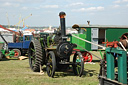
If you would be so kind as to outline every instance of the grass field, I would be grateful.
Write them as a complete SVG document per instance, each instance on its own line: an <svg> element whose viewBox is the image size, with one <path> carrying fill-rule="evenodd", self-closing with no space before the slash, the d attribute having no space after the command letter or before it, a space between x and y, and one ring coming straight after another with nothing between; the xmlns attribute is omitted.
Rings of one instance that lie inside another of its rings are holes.
<svg viewBox="0 0 128 85"><path fill-rule="evenodd" d="M56 72L55 74L55 78L52 78L48 77L46 72L44 69L44 74L43 74L32 72L30 68L29 67L28 59L24 60L8 59L6 60L0 61L0 85L98 85L98 80L97 76L98 77L99 70L100 66L99 68L99 63L97 62L93 62L96 64L85 64L84 73L82 77L74 76L73 72L72 71L64 72Z"/></svg>

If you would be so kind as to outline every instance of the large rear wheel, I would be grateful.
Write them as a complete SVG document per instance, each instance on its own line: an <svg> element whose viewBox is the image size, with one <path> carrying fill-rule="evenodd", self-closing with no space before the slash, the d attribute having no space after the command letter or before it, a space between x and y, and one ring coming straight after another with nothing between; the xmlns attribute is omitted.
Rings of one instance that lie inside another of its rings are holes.
<svg viewBox="0 0 128 85"><path fill-rule="evenodd" d="M39 72L40 70L40 65L41 65L43 61L42 48L40 42L37 40L32 40L30 44L28 52L29 62L30 68L35 72Z"/></svg>
<svg viewBox="0 0 128 85"><path fill-rule="evenodd" d="M74 62L73 66L73 70L74 74L80 76L81 77L83 73L84 69L84 63L82 55L80 52L76 52L74 55L73 60L73 64Z"/></svg>
<svg viewBox="0 0 128 85"><path fill-rule="evenodd" d="M48 76L50 77L54 77L55 72L56 68L56 62L55 55L53 51L50 51L47 57L47 66L46 67Z"/></svg>

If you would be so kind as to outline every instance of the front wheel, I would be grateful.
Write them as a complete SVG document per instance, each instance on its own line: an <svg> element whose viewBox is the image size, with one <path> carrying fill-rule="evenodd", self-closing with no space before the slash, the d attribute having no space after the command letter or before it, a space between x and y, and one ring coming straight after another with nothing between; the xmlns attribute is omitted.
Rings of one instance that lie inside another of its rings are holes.
<svg viewBox="0 0 128 85"><path fill-rule="evenodd" d="M80 78L82 76L84 69L84 63L82 55L80 52L76 52L74 55L73 60L73 64L74 62L73 66L73 70L74 74L79 76Z"/></svg>
<svg viewBox="0 0 128 85"><path fill-rule="evenodd" d="M56 68L56 62L55 55L53 51L50 51L47 57L47 66L46 67L48 76L50 77L54 77L55 72Z"/></svg>

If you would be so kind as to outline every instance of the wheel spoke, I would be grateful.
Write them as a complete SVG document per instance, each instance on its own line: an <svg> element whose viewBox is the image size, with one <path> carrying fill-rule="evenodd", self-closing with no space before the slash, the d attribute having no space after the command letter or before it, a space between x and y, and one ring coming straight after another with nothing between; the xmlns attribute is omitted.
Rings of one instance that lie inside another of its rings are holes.
<svg viewBox="0 0 128 85"><path fill-rule="evenodd" d="M34 52L36 51L32 48L30 49Z"/></svg>
<svg viewBox="0 0 128 85"><path fill-rule="evenodd" d="M33 59L33 56L30 56L31 59Z"/></svg>
<svg viewBox="0 0 128 85"><path fill-rule="evenodd" d="M52 65L50 65L50 68L52 68Z"/></svg>
<svg viewBox="0 0 128 85"><path fill-rule="evenodd" d="M52 70L51 67L49 71L51 72L49 72L51 77L52 73Z"/></svg>
<svg viewBox="0 0 128 85"><path fill-rule="evenodd" d="M47 59L48 57L47 64L47 73L49 77L54 77L55 70L56 66L55 55L53 51L50 51L48 56Z"/></svg>
<svg viewBox="0 0 128 85"><path fill-rule="evenodd" d="M79 73L79 68L77 66L76 69L79 76L80 71Z"/></svg>
<svg viewBox="0 0 128 85"><path fill-rule="evenodd" d="M30 56L31 59L34 60L35 59L35 55Z"/></svg>
<svg viewBox="0 0 128 85"><path fill-rule="evenodd" d="M81 59L83 58L81 53L79 52L77 52L74 56L73 61L74 63L73 68L74 74L80 76L81 77L83 73L84 63L85 62ZM85 54L84 52L83 54ZM84 57L84 59L85 59L85 58Z"/></svg>
<svg viewBox="0 0 128 85"><path fill-rule="evenodd" d="M80 68L81 66L82 65L78 65L76 66Z"/></svg>
<svg viewBox="0 0 128 85"><path fill-rule="evenodd" d="M36 61L32 61L32 66L34 66L35 62Z"/></svg>
<svg viewBox="0 0 128 85"><path fill-rule="evenodd" d="M48 68L49 77L50 76L52 76L52 56L50 54L48 57L48 63L49 63L47 68Z"/></svg>
<svg viewBox="0 0 128 85"><path fill-rule="evenodd" d="M49 62L52 62L52 58L53 57L49 56Z"/></svg>
<svg viewBox="0 0 128 85"><path fill-rule="evenodd" d="M31 56L30 55L31 61L33 67L36 61L35 58L36 60L35 55L33 52Z"/></svg>
<svg viewBox="0 0 128 85"><path fill-rule="evenodd" d="M32 66L35 64L36 60L34 59L32 59Z"/></svg>

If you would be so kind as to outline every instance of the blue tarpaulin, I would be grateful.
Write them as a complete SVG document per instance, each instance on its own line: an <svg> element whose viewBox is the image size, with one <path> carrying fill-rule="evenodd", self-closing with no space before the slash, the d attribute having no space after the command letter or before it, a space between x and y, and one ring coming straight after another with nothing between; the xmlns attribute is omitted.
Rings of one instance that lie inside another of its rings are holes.
<svg viewBox="0 0 128 85"><path fill-rule="evenodd" d="M24 31L26 29L28 29L28 27L25 27L20 30Z"/></svg>

